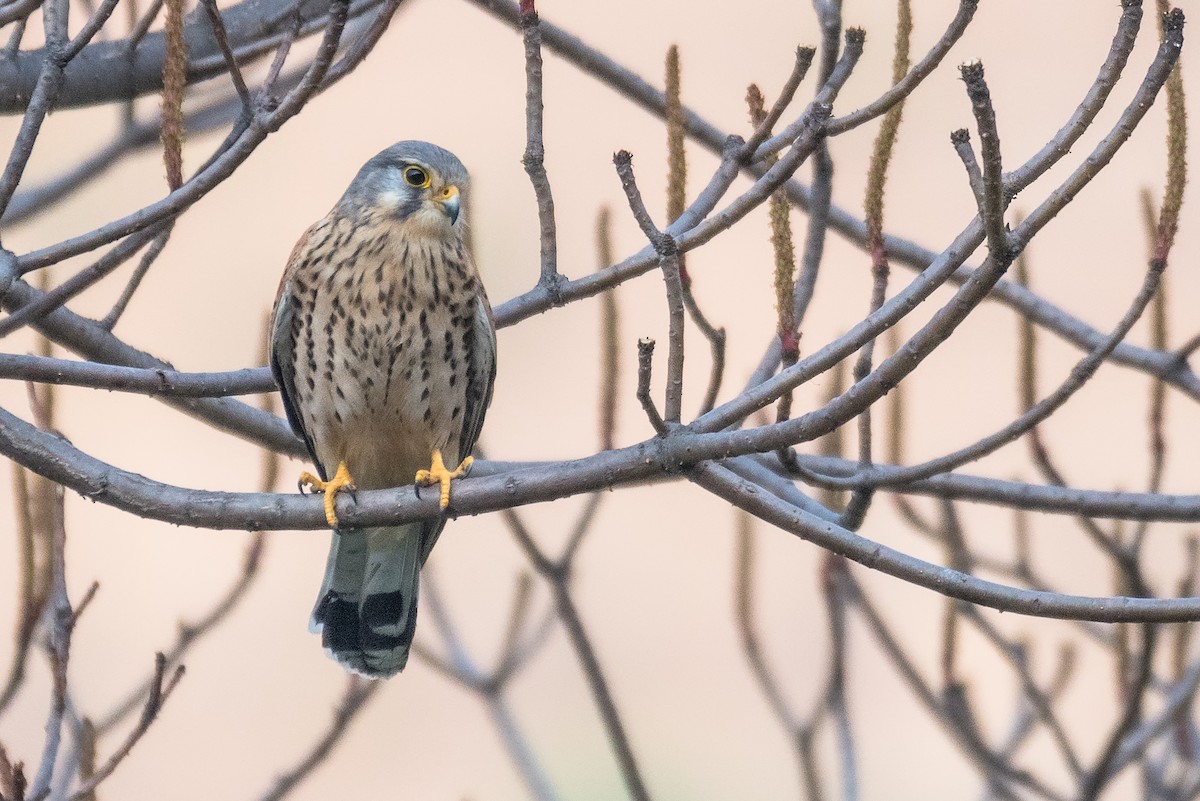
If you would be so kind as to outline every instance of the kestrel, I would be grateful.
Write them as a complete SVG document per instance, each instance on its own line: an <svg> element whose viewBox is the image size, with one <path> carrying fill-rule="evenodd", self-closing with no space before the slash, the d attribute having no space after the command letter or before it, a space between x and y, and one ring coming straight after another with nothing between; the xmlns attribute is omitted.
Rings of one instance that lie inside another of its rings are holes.
<svg viewBox="0 0 1200 801"><path fill-rule="evenodd" d="M495 332L491 310L465 240L461 204L469 176L457 156L425 141L403 141L369 159L331 212L302 235L285 268L275 305L270 360L290 424L306 444L320 477L303 472L299 482L324 493L326 518L334 531L325 576L310 623L332 657L350 670L373 677L391 677L405 667L415 628L419 572L445 523L445 517L393 527L340 529L334 507L337 491L410 485L439 486L441 508L449 505L451 480L466 472L491 397L495 370Z"/></svg>

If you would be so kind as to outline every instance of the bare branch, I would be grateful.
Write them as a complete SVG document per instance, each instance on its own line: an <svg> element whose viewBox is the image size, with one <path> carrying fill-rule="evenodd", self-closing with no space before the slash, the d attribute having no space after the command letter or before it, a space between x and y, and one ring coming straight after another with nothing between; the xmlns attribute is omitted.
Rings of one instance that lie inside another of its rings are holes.
<svg viewBox="0 0 1200 801"><path fill-rule="evenodd" d="M742 651L761 692L773 714L785 732L793 737L799 727L794 715L787 705L775 673L766 662L755 621L755 589L754 544L753 517L743 512L737 515L738 524L735 557L735 574L734 591L736 623Z"/></svg>
<svg viewBox="0 0 1200 801"><path fill-rule="evenodd" d="M275 391L275 384L268 368L245 368L229 372L207 373L188 373L165 369L129 367L93 362L14 354L0 354L0 378L58 385L67 385L151 395L163 395L181 398L192 397L223 397Z"/></svg>
<svg viewBox="0 0 1200 801"><path fill-rule="evenodd" d="M143 24L126 40L98 42L81 49L64 71L56 107L69 108L125 100L160 91L162 87L162 69L166 51L165 31L145 33L158 14L160 0L147 9ZM290 27L293 8L298 10L302 37L323 29L328 21L329 2L324 0L244 0L223 12L229 44L238 62L244 62L272 51L286 36ZM189 50L188 81L192 83L217 76L229 68L204 13L189 14L183 33ZM45 50L18 52L13 59L0 61L0 114L21 111L33 104L31 75L35 75L45 56ZM354 19L386 5L385 0L355 0L349 7L349 17Z"/></svg>
<svg viewBox="0 0 1200 801"><path fill-rule="evenodd" d="M82 801L93 794L94 790L112 774L154 722L170 694L184 674L184 669L182 665L177 666L168 679L166 675L167 661L163 654L159 653L156 658L154 679L137 725L131 730L124 741L102 765L97 768L91 776L81 783L69 801Z"/></svg>
<svg viewBox="0 0 1200 801"><path fill-rule="evenodd" d="M977 61L962 65L961 71L971 102L980 138L982 157L981 188L982 204L979 209L986 234L990 258L997 263L1006 264L1011 260L1008 239L1003 217L1005 204L1000 146L995 113L984 75L983 65Z"/></svg>
<svg viewBox="0 0 1200 801"><path fill-rule="evenodd" d="M279 777L271 788L260 797L260 801L279 801L287 796L315 770L321 766L348 730L353 720L383 686L383 682L365 680L355 675L347 676L346 688L334 712L333 720L311 749L288 771Z"/></svg>
<svg viewBox="0 0 1200 801"><path fill-rule="evenodd" d="M253 112L253 102L236 58L229 42L228 33L220 10L217 5L216 0L201 0L201 4L207 16L218 46L226 63L229 74L242 105L245 115Z"/></svg>
<svg viewBox="0 0 1200 801"><path fill-rule="evenodd" d="M643 201L632 170L632 156L626 151L619 151L613 158L633 215L658 254L666 288L669 318L669 345L664 416L667 423L679 423L681 419L684 357L684 311L682 280L680 270L680 255L676 241L670 234L659 230L652 221Z"/></svg>
<svg viewBox="0 0 1200 801"><path fill-rule="evenodd" d="M540 22L533 0L524 0L521 10L521 24L525 53L526 91L526 120L527 142L522 162L533 186L537 203L540 232L540 275L538 284L553 295L560 280L557 265L557 238L553 196L544 164L545 151L543 137L543 104L541 39Z"/></svg>

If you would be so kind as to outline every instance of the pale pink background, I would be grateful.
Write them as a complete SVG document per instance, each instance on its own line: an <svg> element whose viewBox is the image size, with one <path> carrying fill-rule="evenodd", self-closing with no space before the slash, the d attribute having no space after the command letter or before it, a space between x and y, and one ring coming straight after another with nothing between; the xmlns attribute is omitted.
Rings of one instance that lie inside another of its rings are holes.
<svg viewBox="0 0 1200 801"><path fill-rule="evenodd" d="M224 370L254 364L260 333L284 261L300 231L328 210L364 159L400 138L428 138L457 152L474 175L475 242L493 304L527 290L538 276L536 210L520 161L524 145L523 66L519 37L466 2L426 2L406 6L377 50L352 77L315 102L186 216L117 330L121 336L186 370ZM582 553L576 584L580 604L655 798L796 798L796 766L738 651L731 592L734 515L723 505L683 482L611 494ZM187 658L188 673L159 721L100 795L128 800L255 799L323 731L344 678L304 627L323 567L327 535L283 532L271 535L262 578L238 613ZM970 32L907 105L889 183L888 229L939 250L973 215L972 200L947 134L972 120L955 64L979 56L987 67L1008 167L1023 162L1056 130L1088 88L1112 38L1117 3L984 2ZM154 654L234 580L247 534L183 529L141 519L69 496L69 582L75 599L95 579L102 589L77 630L71 681L81 708L98 714L146 674ZM541 13L661 85L662 55L673 41L681 46L685 102L722 128L745 133L744 87L757 80L771 98L789 71L794 46L819 40L805 2L543 2ZM295 793L296 798L516 799L526 797L479 701L415 660L359 719L331 762ZM658 122L553 55L546 56L546 162L558 206L560 269L577 277L597 267L592 228L599 207L613 207L619 256L643 246L610 164L613 150L630 149L651 209L661 218L664 134ZM1034 243L1032 268L1036 287L1100 329L1112 327L1140 283L1146 254L1136 193L1144 186L1162 192L1164 112L1160 104L1112 166ZM497 459L557 459L594 450L598 304L587 300L500 332L497 392L482 442ZM207 489L254 490L258 480L258 450L138 396L69 389L61 393L61 427L82 450L158 480ZM854 621L850 692L866 799L970 797L978 786L974 774L903 687ZM911 457L927 458L991 432L1014 415L1015 317L993 303L985 306L909 380ZM625 792L566 638L558 631L508 694L516 714L556 788L568 799L621 798ZM1048 437L1074 482L1096 489L1144 485L1146 377L1110 366L1048 426ZM816 582L817 550L791 536L759 526L761 630L795 708L808 710L824 676L825 620ZM702 307L730 332L726 397L743 382L773 330L765 211L688 258ZM497 516L458 520L448 527L432 560L464 637L480 664L495 658L520 557ZM124 160L104 179L35 223L5 232L5 245L19 253L72 235L162 196L165 184L158 153ZM802 345L809 351L851 325L867 306L867 257L833 234ZM632 397L637 337L667 338L662 283L653 273L622 287L622 445L651 434ZM1065 590L1095 594L1109 592L1112 573L1066 517L1046 517L1035 524L1037 555ZM856 567L936 681L941 598ZM867 52L836 107L841 114L876 96L890 73L893 3L847 3L846 22L867 27ZM1106 656L1084 643L1085 672L1063 701L1074 735L1092 755L1111 719L1112 670ZM994 737L1007 729L1016 698L1008 668L972 634L962 668L986 731ZM64 111L48 120L28 180L55 174L116 123L106 114ZM1157 39L1150 7L1125 82L1075 152L1014 204L1028 212L1105 134L1143 75ZM35 763L42 743L49 683L40 654L23 697L0 724L0 739L13 757ZM1198 232L1191 206L1168 275L1175 345L1196 332ZM1171 491L1195 493L1200 410L1173 395L1169 409ZM835 203L858 210L874 125L836 139ZM1035 674L1049 676L1055 642L1077 635L1061 624L988 613L1007 632L1036 637ZM1006 553L1012 538L1009 514L981 506L965 514L970 537L991 553ZM928 559L938 550L906 532L881 497L864 533ZM582 499L571 499L524 510L543 543L561 543ZM1174 583L1184 527L1160 527L1152 538L1152 579ZM914 54L923 55L953 14L954 2L917 3ZM1041 371L1047 389L1059 381L1080 354L1046 334ZM691 330L686 409L694 412L707 371L707 347ZM1033 476L1018 445L971 469L999 477ZM104 313L128 270L74 306L82 313ZM689 152L692 192L705 182L716 160L694 145ZM193 169L219 139L211 134L190 139L185 162ZM811 408L829 388L825 377L798 393L797 409ZM24 389L0 385L0 404L26 415ZM2 514L0 549L14 554L11 514ZM820 743L829 782L837 775L831 738ZM1045 736L1030 745L1033 761L1054 761ZM0 589L13 586L13 558L0 557ZM1185 74L1195 95L1200 59L1185 54ZM0 628L13 618L12 592L1 591ZM289 491L300 462L286 463L279 490ZM5 351L25 352L33 341L24 335L6 341ZM438 643L426 613L418 637Z"/></svg>

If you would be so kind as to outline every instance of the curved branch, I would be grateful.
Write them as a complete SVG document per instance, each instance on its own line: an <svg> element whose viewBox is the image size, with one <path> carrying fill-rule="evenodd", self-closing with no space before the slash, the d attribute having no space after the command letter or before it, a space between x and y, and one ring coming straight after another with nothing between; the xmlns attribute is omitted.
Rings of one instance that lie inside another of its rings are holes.
<svg viewBox="0 0 1200 801"><path fill-rule="evenodd" d="M297 495L225 492L190 489L167 484L118 468L79 450L62 438L45 433L0 407L0 453L93 501L104 503L148 519L201 528L253 530L272 529L315 530L328 528L320 499ZM573 460L539 463L477 462L472 472L475 478L461 482L455 490L453 513L474 515L603 489L676 479L700 460L696 455L705 436L678 431L671 435ZM1038 485L965 475L950 474L898 487L895 491L974 501L1063 514L1135 520L1200 522L1200 496L1098 491ZM409 486L384 490L359 491L355 502L340 497L338 515L350 528L400 524L434 516L439 510L436 495L417 496ZM835 475L854 472L858 462L830 457L798 456L804 468ZM758 465L754 458L724 459L729 466ZM775 494L757 479L750 483L764 494ZM815 519L822 519L812 510L802 510Z"/></svg>
<svg viewBox="0 0 1200 801"><path fill-rule="evenodd" d="M0 379L12 379L50 384L67 385L136 393L177 397L222 397L277 391L275 382L267 367L247 368L226 372L192 373L174 371L168 368L132 367L30 355L0 354Z"/></svg>
<svg viewBox="0 0 1200 801"><path fill-rule="evenodd" d="M166 49L164 31L144 35L130 53L130 40L96 42L84 47L65 69L56 107L60 109L128 100L162 90L162 69ZM245 0L222 11L230 48L240 63L268 53L288 35L297 5L301 20L301 35L311 34L325 26L330 5L328 0ZM197 8L185 20L184 32L188 54L187 80L189 84L215 77L227 71L227 64L203 9ZM13 59L0 59L0 113L9 114L23 111L28 104L45 55L40 50L18 52ZM349 18L354 19L383 4L383 0L355 0L349 7Z"/></svg>
<svg viewBox="0 0 1200 801"><path fill-rule="evenodd" d="M1126 2L1111 48L1092 86L1076 112L1044 149L1008 176L1007 189L1020 190L1062 158L1106 100L1127 59L1140 19L1136 2ZM542 21L543 44L627 99L661 118L665 113L665 95L645 80L561 28ZM580 297L590 296L652 269L656 262L651 248L646 248L620 264L562 285L554 297L540 286L496 308L497 318L510 324ZM1106 336L1076 316L1012 282L1000 280L988 295L1087 352L1100 346ZM1200 400L1200 377L1174 354L1121 342L1108 359L1161 378L1194 399ZM901 264L920 272L938 257L937 253L902 237L886 234L883 242L893 264ZM686 132L711 152L723 154L729 135L685 106L683 113ZM835 204L829 208L829 227L861 247L867 243L866 222ZM467 0L514 27L517 7L505 0ZM793 178L781 186L791 203L804 210L810 209L812 189ZM969 20L964 2L943 36L958 37ZM825 130L840 132L839 124L864 122L853 113L826 121ZM960 285L971 277L975 268L963 265L949 279ZM940 53L935 48L911 73L935 67ZM767 168L761 162L745 169L758 178ZM903 98L902 92L888 97L889 104ZM869 103L873 115L887 110Z"/></svg>
<svg viewBox="0 0 1200 801"><path fill-rule="evenodd" d="M814 518L801 510L762 492L719 465L706 464L698 467L690 476L693 481L719 497L775 526L864 565L949 597L1001 610L1040 617L1087 620L1156 622L1177 619L1200 619L1200 598L1176 598L1088 597L1020 589L981 579L972 575L921 560L853 533L834 524Z"/></svg>
<svg viewBox="0 0 1200 801"><path fill-rule="evenodd" d="M231 398L169 398L165 402L217 428L287 455L308 457L305 447L286 422L276 416ZM172 370L170 364L127 344L103 327L64 308L58 308L36 322L36 329L51 340L93 361L141 368ZM0 304L7 309L21 308L44 294L18 279L0 299Z"/></svg>

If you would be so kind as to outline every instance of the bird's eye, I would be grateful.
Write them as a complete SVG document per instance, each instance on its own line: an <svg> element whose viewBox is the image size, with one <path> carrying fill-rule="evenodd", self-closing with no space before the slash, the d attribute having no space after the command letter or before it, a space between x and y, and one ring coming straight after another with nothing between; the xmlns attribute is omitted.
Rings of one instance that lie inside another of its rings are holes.
<svg viewBox="0 0 1200 801"><path fill-rule="evenodd" d="M413 166L409 166L404 169L403 173L406 183L417 188L427 188L431 183L427 173L423 169Z"/></svg>

